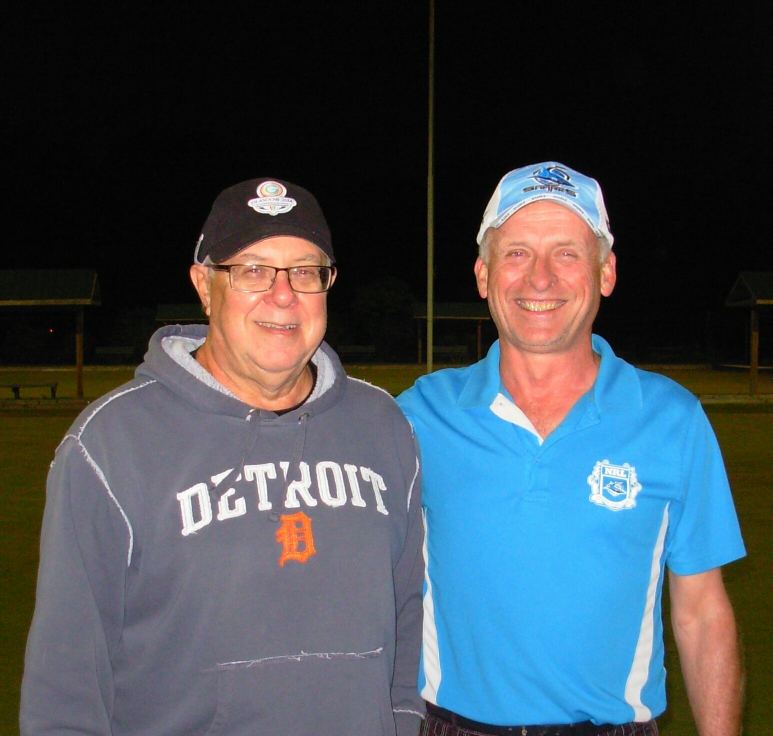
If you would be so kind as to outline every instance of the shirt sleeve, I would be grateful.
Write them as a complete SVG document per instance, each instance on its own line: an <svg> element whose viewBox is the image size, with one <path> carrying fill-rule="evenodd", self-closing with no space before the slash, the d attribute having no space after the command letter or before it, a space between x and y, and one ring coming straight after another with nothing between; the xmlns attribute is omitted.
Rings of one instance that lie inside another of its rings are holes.
<svg viewBox="0 0 773 736"><path fill-rule="evenodd" d="M394 569L396 608L396 634L395 665L391 693L393 709L398 736L416 736L425 711L424 703L418 692L418 672L422 633L422 590L424 571L423 545L424 539L424 528L420 494L421 482L418 446L414 438L413 468L410 473L408 529L403 551Z"/></svg>
<svg viewBox="0 0 773 736"><path fill-rule="evenodd" d="M109 735L113 700L113 684L110 656L119 640L122 623L124 590L132 529L109 490L103 474L76 438L70 436L59 448L49 474L42 532L36 606L27 644L21 700L20 723L22 736L66 734Z"/></svg>
<svg viewBox="0 0 773 736"><path fill-rule="evenodd" d="M670 522L666 544L667 564L674 573L681 575L698 574L741 558L746 554L722 456L715 434L702 408L696 403L685 438L681 479L683 492L681 503L671 505Z"/></svg>

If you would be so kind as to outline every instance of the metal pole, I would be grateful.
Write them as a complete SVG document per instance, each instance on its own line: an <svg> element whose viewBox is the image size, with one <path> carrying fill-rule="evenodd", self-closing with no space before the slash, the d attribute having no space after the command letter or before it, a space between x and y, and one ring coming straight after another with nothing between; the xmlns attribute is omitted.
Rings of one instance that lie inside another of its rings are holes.
<svg viewBox="0 0 773 736"><path fill-rule="evenodd" d="M84 390L83 389L83 368L84 360L83 356L84 348L83 340L84 334L84 312L83 307L79 307L76 312L76 398L83 399Z"/></svg>
<svg viewBox="0 0 773 736"><path fill-rule="evenodd" d="M426 371L429 375L433 370L434 332L434 161L433 157L434 139L434 41L435 7L434 0L430 0L429 37L429 99L428 132L428 166L427 189L427 308Z"/></svg>
<svg viewBox="0 0 773 736"><path fill-rule="evenodd" d="M750 323L751 331L750 360L750 395L754 397L757 393L758 385L759 351L759 314L756 308L752 307Z"/></svg>

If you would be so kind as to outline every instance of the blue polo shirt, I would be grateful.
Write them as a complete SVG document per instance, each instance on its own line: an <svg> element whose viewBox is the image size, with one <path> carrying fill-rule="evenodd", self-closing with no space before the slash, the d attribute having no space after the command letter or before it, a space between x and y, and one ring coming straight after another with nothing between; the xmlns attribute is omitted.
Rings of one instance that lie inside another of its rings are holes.
<svg viewBox="0 0 773 736"><path fill-rule="evenodd" d="M397 400L417 432L423 463L423 499L427 529L424 639L419 687L426 700L476 720L492 724L557 724L584 721L615 724L655 717L666 708L661 596L665 565L678 575L698 574L744 556L745 552L719 447L697 398L668 378L636 369L616 356L604 340L594 335L593 348L602 357L596 382L544 442L505 390L499 375L500 346L496 342L485 359L468 368L443 370L421 378Z"/></svg>

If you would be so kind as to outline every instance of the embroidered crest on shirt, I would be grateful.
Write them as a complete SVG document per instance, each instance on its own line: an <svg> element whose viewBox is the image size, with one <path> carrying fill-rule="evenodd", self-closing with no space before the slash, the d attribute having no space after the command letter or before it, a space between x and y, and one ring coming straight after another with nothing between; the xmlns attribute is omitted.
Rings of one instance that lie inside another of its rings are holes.
<svg viewBox="0 0 773 736"><path fill-rule="evenodd" d="M294 560L304 564L310 556L316 554L312 531L311 519L302 511L291 515L280 515L280 522L281 526L276 532L276 538L278 543L283 545L283 551L278 564L282 567L286 561Z"/></svg>
<svg viewBox="0 0 773 736"><path fill-rule="evenodd" d="M589 499L594 503L615 511L636 507L636 497L643 487L638 481L635 468L626 463L622 465L613 465L607 459L596 463L592 472L587 479L592 491Z"/></svg>

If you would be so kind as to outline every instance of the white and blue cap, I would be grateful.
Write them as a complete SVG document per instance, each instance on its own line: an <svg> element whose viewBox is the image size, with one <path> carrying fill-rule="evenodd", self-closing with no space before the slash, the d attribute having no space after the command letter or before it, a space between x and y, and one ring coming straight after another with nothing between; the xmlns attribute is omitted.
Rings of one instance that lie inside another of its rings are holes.
<svg viewBox="0 0 773 736"><path fill-rule="evenodd" d="M487 228L498 228L518 210L532 203L542 201L553 201L569 209L585 221L597 237L605 239L611 249L614 239L609 228L609 222L600 186L597 181L558 162L546 162L516 169L505 175L498 184L485 210L477 239L479 245L482 241Z"/></svg>

